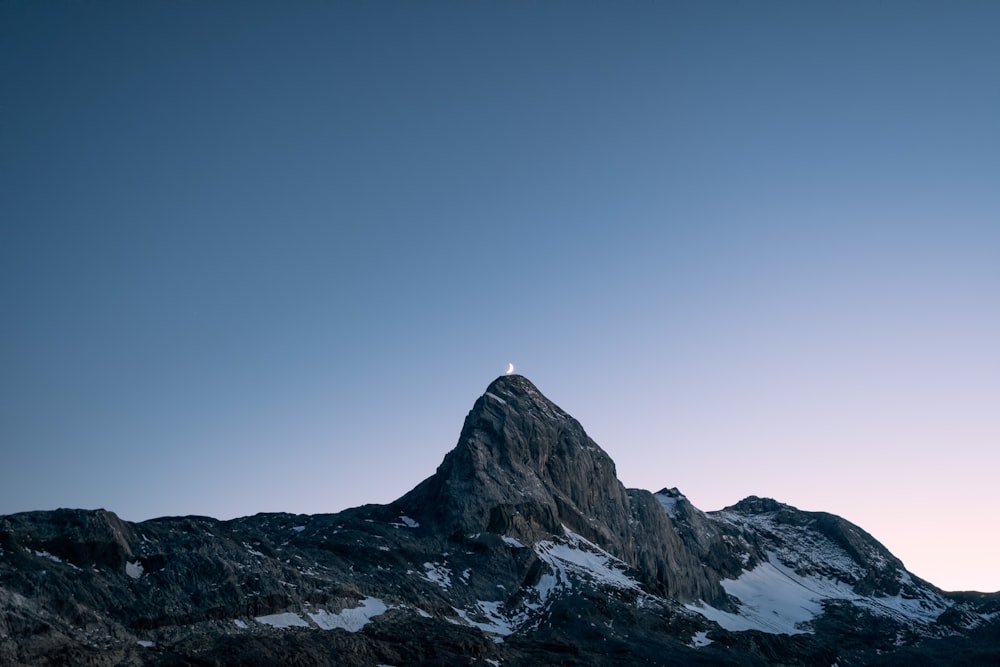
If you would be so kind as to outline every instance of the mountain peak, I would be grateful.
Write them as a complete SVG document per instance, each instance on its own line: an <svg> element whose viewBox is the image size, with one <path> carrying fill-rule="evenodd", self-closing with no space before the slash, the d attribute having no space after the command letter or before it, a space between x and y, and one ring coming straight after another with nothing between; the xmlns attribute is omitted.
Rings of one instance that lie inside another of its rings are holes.
<svg viewBox="0 0 1000 667"><path fill-rule="evenodd" d="M511 388L520 387L534 392L539 394L537 387L524 375L513 373L498 376L486 389L487 392L494 391L503 391L504 388Z"/></svg>
<svg viewBox="0 0 1000 667"><path fill-rule="evenodd" d="M435 474L397 502L398 509L448 537L484 533L513 538L527 545L563 536L568 529L604 549L643 573L650 586L684 597L717 598L722 591L689 552L683 549L664 509L648 491L627 490L617 477L614 460L589 437L580 423L541 393L535 385L521 375L505 375L494 380L468 413L457 446L448 453ZM672 562L677 569L668 580L661 563Z"/></svg>
<svg viewBox="0 0 1000 667"><path fill-rule="evenodd" d="M534 413L545 418L572 419L569 415L549 399L525 376L516 374L501 375L489 385L481 398L498 400L502 403L512 402L516 405L519 412Z"/></svg>
<svg viewBox="0 0 1000 667"><path fill-rule="evenodd" d="M591 518L601 515L607 505L605 495L611 493L621 503L625 496L624 489L617 480L613 460L589 438L579 423L545 396L523 375L498 376L475 402L465 421L457 446L445 457L436 474L415 490L423 499L419 506L436 508L444 525L508 534L530 542L561 532L564 524L592 539Z"/></svg>

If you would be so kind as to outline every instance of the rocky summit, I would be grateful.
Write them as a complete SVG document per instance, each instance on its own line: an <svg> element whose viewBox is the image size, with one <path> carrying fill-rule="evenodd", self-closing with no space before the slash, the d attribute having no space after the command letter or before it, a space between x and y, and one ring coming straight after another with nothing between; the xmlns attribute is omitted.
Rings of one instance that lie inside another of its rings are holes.
<svg viewBox="0 0 1000 667"><path fill-rule="evenodd" d="M520 375L498 377L472 407L456 445L432 476L395 502L322 515L263 514L227 521L189 515L130 523L105 510L61 510L0 516L0 665L840 665L1000 664L1000 594L946 593L908 572L900 561L864 530L832 514L801 511L771 499L751 497L715 513L698 510L675 487L652 492L625 488L616 476L615 464L578 423Z"/></svg>

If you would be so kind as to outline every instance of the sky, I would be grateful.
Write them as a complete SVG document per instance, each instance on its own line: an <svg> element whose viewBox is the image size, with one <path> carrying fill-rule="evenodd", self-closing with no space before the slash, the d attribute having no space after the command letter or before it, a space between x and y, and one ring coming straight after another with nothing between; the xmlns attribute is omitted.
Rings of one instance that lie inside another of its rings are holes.
<svg viewBox="0 0 1000 667"><path fill-rule="evenodd" d="M752 494L842 516L875 535L917 575L947 590L1000 590L1000 260L1000 4L988 1L686 2L45 2L4 0L0 16L0 514L61 507L108 508L129 521L192 513L225 519L262 512L322 513L393 500L430 475L455 443L471 404L510 363L580 422L615 461L623 484L652 491L677 486L700 509L717 510Z"/></svg>

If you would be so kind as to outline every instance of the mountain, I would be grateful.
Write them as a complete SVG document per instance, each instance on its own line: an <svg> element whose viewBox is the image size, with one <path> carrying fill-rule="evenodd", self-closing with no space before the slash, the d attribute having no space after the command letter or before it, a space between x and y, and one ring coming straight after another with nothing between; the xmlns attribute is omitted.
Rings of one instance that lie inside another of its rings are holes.
<svg viewBox="0 0 1000 667"><path fill-rule="evenodd" d="M771 499L751 497L715 513L698 510L675 487L652 492L625 488L616 476L615 464L578 423L520 375L498 377L472 407L457 443L432 476L394 502L321 515L264 514L227 521L191 516L127 523L106 510L31 512L0 517L0 664L8 665L557 665L828 665L997 664L1000 660L1000 594L946 593L913 575L869 533L835 515L802 511Z"/></svg>

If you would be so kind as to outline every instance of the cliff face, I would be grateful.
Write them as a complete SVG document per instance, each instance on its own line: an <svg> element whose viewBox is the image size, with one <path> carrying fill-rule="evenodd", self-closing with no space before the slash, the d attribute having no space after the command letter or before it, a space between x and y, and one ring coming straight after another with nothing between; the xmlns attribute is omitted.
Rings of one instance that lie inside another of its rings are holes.
<svg viewBox="0 0 1000 667"><path fill-rule="evenodd" d="M399 506L447 531L492 533L511 536L529 545L563 532L564 527L597 544L636 569L643 583L658 592L681 600L703 599L721 602L724 598L716 573L705 567L681 540L670 519L650 492L626 489L618 479L614 462L586 433L581 424L541 394L532 383L520 375L498 377L475 403L465 422L457 446L445 458L435 475L399 501Z"/></svg>
<svg viewBox="0 0 1000 667"><path fill-rule="evenodd" d="M655 493L622 487L613 462L576 421L518 375L495 380L472 406L457 444L430 478L389 506L371 505L327 515L266 514L223 522L203 517L172 517L132 524L106 511L63 510L0 516L0 664L65 665L285 664L292 658L301 665L462 664L483 660L513 664L906 664L918 661L952 664L996 661L1000 656L1000 596L947 594L909 574L895 557L862 529L831 514L804 512L769 499L752 497L718 512L701 512L675 488Z"/></svg>

